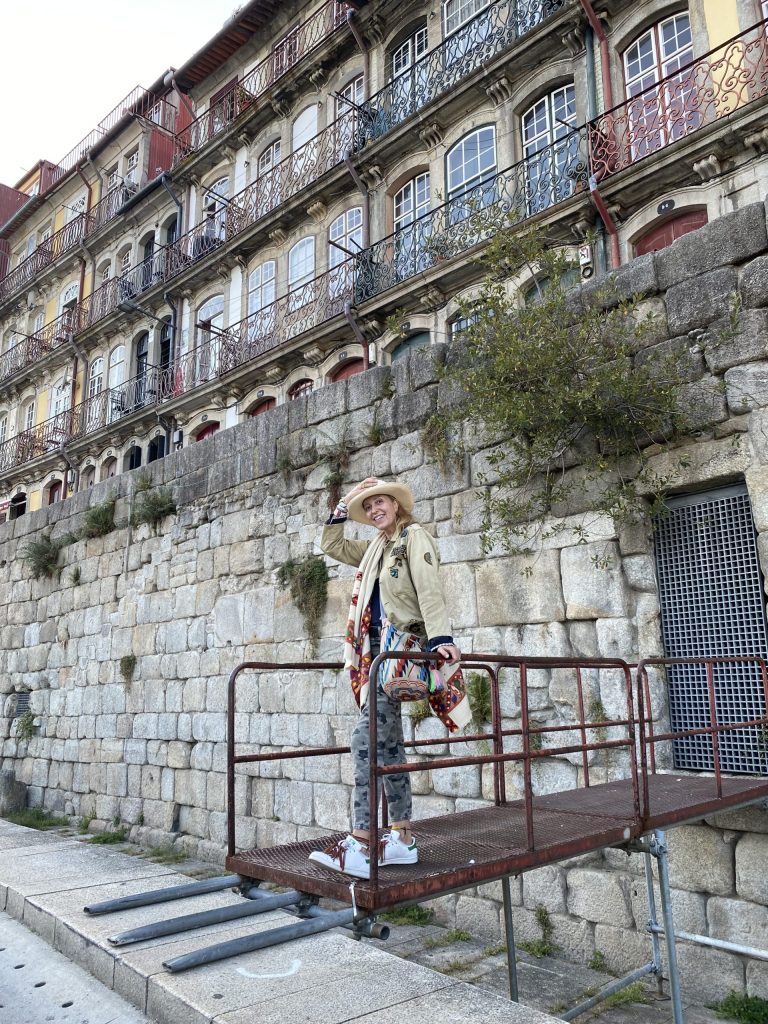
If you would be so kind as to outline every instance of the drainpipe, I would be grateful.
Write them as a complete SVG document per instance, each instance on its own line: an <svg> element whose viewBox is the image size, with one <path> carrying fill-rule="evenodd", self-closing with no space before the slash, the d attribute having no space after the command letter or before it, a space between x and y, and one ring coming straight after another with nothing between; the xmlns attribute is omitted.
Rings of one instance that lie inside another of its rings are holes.
<svg viewBox="0 0 768 1024"><path fill-rule="evenodd" d="M346 20L354 38L363 56L364 82L364 98L368 98L370 94L370 52L364 41L358 24L354 16L355 12L352 8L348 8L346 15Z"/></svg>
<svg viewBox="0 0 768 1024"><path fill-rule="evenodd" d="M74 477L73 490L76 491L79 483L79 471L76 466L72 461L67 451L64 442L59 447L59 453L66 462ZM67 473L65 473L62 491L62 500L68 496Z"/></svg>
<svg viewBox="0 0 768 1024"><path fill-rule="evenodd" d="M171 177L168 172L163 172L160 176L160 182L175 204L178 210L178 236L182 235L184 230L183 219L183 207L182 203L170 186Z"/></svg>
<svg viewBox="0 0 768 1024"><path fill-rule="evenodd" d="M590 25L599 41L601 60L601 73L603 88L604 106L606 110L612 109L614 105L610 71L610 54L608 41L601 23L595 12L590 0L579 0Z"/></svg>
<svg viewBox="0 0 768 1024"><path fill-rule="evenodd" d="M370 365L369 358L369 347L352 313L352 302L348 299L344 305L344 315L357 341L362 346L363 356L364 370L368 370Z"/></svg>
<svg viewBox="0 0 768 1024"><path fill-rule="evenodd" d="M621 264L621 259L617 227L598 188L596 177L591 175L589 181L591 199L603 222L610 238L611 268L616 270Z"/></svg>
<svg viewBox="0 0 768 1024"><path fill-rule="evenodd" d="M189 102L187 97L176 83L175 73L175 69L171 68L164 77L163 82L164 86L168 87L170 85L175 91L181 101L189 113L192 120L194 121L197 115Z"/></svg>
<svg viewBox="0 0 768 1024"><path fill-rule="evenodd" d="M590 122L597 117L597 99L596 76L595 47L595 34L591 24L587 24L585 33L587 103L587 121ZM605 227L599 215L596 223L597 239L596 245L598 274L602 276L607 269Z"/></svg>
<svg viewBox="0 0 768 1024"><path fill-rule="evenodd" d="M361 193L363 197L363 249L367 248L370 244L370 194L353 163L351 151L344 158L344 162L358 189Z"/></svg>

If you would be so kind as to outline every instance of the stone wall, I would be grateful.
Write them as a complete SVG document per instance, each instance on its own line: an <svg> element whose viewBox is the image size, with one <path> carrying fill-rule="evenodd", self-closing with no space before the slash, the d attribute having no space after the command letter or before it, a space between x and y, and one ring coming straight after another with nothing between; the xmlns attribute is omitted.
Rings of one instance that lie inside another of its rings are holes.
<svg viewBox="0 0 768 1024"><path fill-rule="evenodd" d="M479 489L489 453L469 429L465 452L441 472L425 453L418 434L428 415L452 399L435 371L446 351L439 347L324 388L156 462L144 473L173 489L179 511L156 528L123 525L103 538L72 541L63 548L59 578L33 580L23 549L47 527L55 539L77 530L87 507L114 495L118 522L129 521L138 474L118 476L64 502L0 527L0 765L28 785L31 802L104 826L122 821L136 837L157 843L170 840L219 860L225 843L225 710L228 673L241 660L296 661L308 656L305 626L287 594L276 585L276 571L285 560L313 551L327 512L326 469L313 454L342 442L351 451L347 479L396 475L413 487L417 515L439 538L443 579L456 637L465 651L636 658L661 654L654 562L648 531L590 518L585 544L574 528L585 521L577 506L562 510L566 528L549 538L534 558L481 551ZM768 247L765 207L754 204L621 269L617 284L627 295L641 290L657 316L656 345L688 353L695 376L711 381L716 424L673 455L657 455L658 472L675 471L680 490L745 478L750 491L762 558L768 556ZM515 924L520 941L540 936L534 913L540 904L550 913L555 941L572 956L589 959L597 949L617 971L649 960L641 858L610 850L530 873L515 882ZM677 927L768 948L768 892L763 868L768 852L768 815L761 808L671 830L669 836ZM351 775L348 756L328 758L269 763L242 783L237 793L237 842L242 847L289 842L348 825ZM237 738L268 748L347 743L356 714L349 686L332 672L283 673L243 677ZM686 945L679 951L688 984L705 998L719 998L731 987L768 997L768 973L763 963ZM414 817L466 809L493 798L490 773L475 766L416 775ZM495 883L437 901L442 917L497 939L500 929L500 891ZM333 566L318 658L339 658L352 570ZM541 672L532 679L531 707L536 722L566 718L574 695L560 673ZM543 759L534 779L539 792L567 788L580 782L580 765L569 758ZM20 739L11 718L15 692L29 690L36 723L32 739ZM610 717L620 717L622 704L615 678L604 672L588 683ZM519 722L519 696L513 684L501 685L505 726ZM591 772L597 782L622 772L622 761L597 755ZM431 718L416 725L415 738L440 737L440 723ZM122 678L120 660L133 654L137 663L131 678ZM735 294L740 298L738 330L727 333ZM520 792L520 772L508 770L509 793ZM663 692L653 694L658 716L664 716Z"/></svg>

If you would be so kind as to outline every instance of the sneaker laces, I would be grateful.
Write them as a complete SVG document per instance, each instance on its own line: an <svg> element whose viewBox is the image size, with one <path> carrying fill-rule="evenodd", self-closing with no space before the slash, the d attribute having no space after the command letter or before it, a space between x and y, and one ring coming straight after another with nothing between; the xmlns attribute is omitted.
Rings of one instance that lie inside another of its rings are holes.
<svg viewBox="0 0 768 1024"><path fill-rule="evenodd" d="M345 864L347 852L350 848L351 842L355 842L362 847L358 840L352 836L347 836L346 838L338 840L326 848L322 851L333 860L337 860L342 871L343 871ZM360 850L364 855L364 850Z"/></svg>

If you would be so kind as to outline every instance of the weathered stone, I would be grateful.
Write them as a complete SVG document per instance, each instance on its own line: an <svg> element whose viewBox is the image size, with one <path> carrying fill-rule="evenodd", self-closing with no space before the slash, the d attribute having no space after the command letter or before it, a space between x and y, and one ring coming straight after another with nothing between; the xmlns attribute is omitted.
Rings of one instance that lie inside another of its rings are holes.
<svg viewBox="0 0 768 1024"><path fill-rule="evenodd" d="M768 907L768 873L766 873L766 858L768 854L768 834L751 835L747 834L741 836L736 844L735 853L736 891L742 898Z"/></svg>
<svg viewBox="0 0 768 1024"><path fill-rule="evenodd" d="M24 783L16 779L11 769L1 769L0 774L0 819L25 808L27 787Z"/></svg>
<svg viewBox="0 0 768 1024"><path fill-rule="evenodd" d="M739 290L744 307L761 307L768 306L768 256L763 255L756 258L740 270L739 279Z"/></svg>
<svg viewBox="0 0 768 1024"><path fill-rule="evenodd" d="M765 251L767 246L765 206L755 203L706 225L697 231L684 236L665 249L655 254L655 262L658 287L664 290L690 278L698 278L719 267L730 264L740 264Z"/></svg>
<svg viewBox="0 0 768 1024"><path fill-rule="evenodd" d="M523 573L529 561L525 557L496 559L478 565L476 576L478 592L481 596L478 609L478 619L481 626L501 624L561 621L566 617L561 593L559 567L560 561L558 551L544 551L537 559L530 575Z"/></svg>
<svg viewBox="0 0 768 1024"><path fill-rule="evenodd" d="M629 600L618 547L614 541L608 543L580 545L564 549L561 554L563 592L569 619L613 618L625 616L629 609Z"/></svg>
<svg viewBox="0 0 768 1024"><path fill-rule="evenodd" d="M768 310L764 309L756 310L746 309L741 311L736 328L727 317L711 324L704 339L705 345L704 355L707 366L712 373L718 374L732 367L768 359Z"/></svg>
<svg viewBox="0 0 768 1024"><path fill-rule="evenodd" d="M737 415L768 404L768 362L749 363L727 370L725 374L726 396L729 409Z"/></svg>
<svg viewBox="0 0 768 1024"><path fill-rule="evenodd" d="M476 798L480 796L481 789L480 782L480 765L467 765L433 770L431 774L434 792L439 795L455 797Z"/></svg>
<svg viewBox="0 0 768 1024"><path fill-rule="evenodd" d="M632 880L625 876L607 876L596 871L581 869L571 869L567 875L568 896L567 901L568 909L571 913L590 921L616 926L629 927L633 922L629 897Z"/></svg>
<svg viewBox="0 0 768 1024"><path fill-rule="evenodd" d="M734 864L734 843L723 839L725 835L701 826L681 826L670 831L667 839L669 850L670 883L675 888L721 895L730 895L733 891L735 877Z"/></svg>
<svg viewBox="0 0 768 1024"><path fill-rule="evenodd" d="M526 907L534 910L539 906L543 906L550 914L567 912L566 893L566 881L565 874L558 866L548 866L532 871L526 872L523 877L523 900Z"/></svg>

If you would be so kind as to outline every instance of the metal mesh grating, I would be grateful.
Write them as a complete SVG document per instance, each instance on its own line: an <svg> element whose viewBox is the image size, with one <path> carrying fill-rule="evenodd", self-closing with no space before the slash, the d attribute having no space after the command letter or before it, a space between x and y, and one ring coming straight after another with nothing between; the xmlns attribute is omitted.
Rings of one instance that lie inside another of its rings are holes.
<svg viewBox="0 0 768 1024"><path fill-rule="evenodd" d="M748 494L743 486L669 500L669 512L655 522L656 555L665 656L672 657L768 655L768 643L763 586L756 549L756 537ZM715 665L716 712L719 723L737 722L765 715L761 677L756 665ZM672 729L682 730L710 725L705 666L670 666L667 671ZM758 728L720 735L720 757L722 770L765 774L765 745ZM674 766L681 769L712 769L714 765L709 736L679 738L674 744Z"/></svg>

